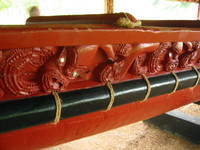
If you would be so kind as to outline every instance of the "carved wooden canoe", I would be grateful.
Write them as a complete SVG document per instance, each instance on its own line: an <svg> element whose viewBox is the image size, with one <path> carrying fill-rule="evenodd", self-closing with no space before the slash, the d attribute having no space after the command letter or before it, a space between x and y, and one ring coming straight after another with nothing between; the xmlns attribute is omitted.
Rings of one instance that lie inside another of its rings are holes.
<svg viewBox="0 0 200 150"><path fill-rule="evenodd" d="M115 14L72 16L39 17L29 18L26 25L22 26L0 26L0 71L1 75L0 82L0 149L36 149L59 144L112 129L142 120L147 119L192 102L198 101L200 97L199 75L200 51L200 31L198 27L199 21L190 21L190 26L180 27L174 23L170 28L170 21L166 21L169 27L163 27L162 20L157 26L153 26L156 22L149 23L148 21L143 21L147 26L138 26L133 28L134 25L138 25L138 21L129 14L120 13ZM57 124L51 124L57 114L58 107L55 103L55 94L53 97L52 92L56 92L62 101L60 111L61 115ZM113 107L109 110L107 109L111 103ZM121 19L126 21L118 24Z"/></svg>

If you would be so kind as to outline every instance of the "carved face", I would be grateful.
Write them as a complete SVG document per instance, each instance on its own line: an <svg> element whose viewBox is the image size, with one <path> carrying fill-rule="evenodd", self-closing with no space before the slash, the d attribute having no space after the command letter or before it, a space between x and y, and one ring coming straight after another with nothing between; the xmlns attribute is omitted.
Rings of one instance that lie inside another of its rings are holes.
<svg viewBox="0 0 200 150"><path fill-rule="evenodd" d="M168 54L167 58L167 62L165 66L166 68L165 67L166 71L171 71L175 70L178 66L179 62L178 58L178 54L175 52L171 52L171 50Z"/></svg>
<svg viewBox="0 0 200 150"><path fill-rule="evenodd" d="M44 71L42 78L42 85L45 92L57 91L61 91L65 89L67 87L68 83L67 77L63 74L63 69L66 63L66 53L65 49L61 49L63 50L58 50L57 54L52 57L44 66L43 73Z"/></svg>

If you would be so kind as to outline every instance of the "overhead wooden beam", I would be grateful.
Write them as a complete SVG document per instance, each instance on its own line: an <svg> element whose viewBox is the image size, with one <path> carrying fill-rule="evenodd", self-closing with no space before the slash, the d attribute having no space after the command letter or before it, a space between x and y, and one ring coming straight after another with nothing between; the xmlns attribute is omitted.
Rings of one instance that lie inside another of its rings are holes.
<svg viewBox="0 0 200 150"><path fill-rule="evenodd" d="M104 0L104 6L105 4L104 9L105 13L114 13L114 0Z"/></svg>

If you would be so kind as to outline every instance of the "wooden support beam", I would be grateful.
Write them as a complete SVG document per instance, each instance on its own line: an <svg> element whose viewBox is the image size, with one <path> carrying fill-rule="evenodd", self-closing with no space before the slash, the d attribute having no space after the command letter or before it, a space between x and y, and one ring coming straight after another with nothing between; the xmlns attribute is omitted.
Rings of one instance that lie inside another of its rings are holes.
<svg viewBox="0 0 200 150"><path fill-rule="evenodd" d="M106 0L104 1L105 7L104 5L105 10L104 8L105 13L114 13L114 0Z"/></svg>
<svg viewBox="0 0 200 150"><path fill-rule="evenodd" d="M200 20L200 4L199 2L198 6L197 19L198 20Z"/></svg>

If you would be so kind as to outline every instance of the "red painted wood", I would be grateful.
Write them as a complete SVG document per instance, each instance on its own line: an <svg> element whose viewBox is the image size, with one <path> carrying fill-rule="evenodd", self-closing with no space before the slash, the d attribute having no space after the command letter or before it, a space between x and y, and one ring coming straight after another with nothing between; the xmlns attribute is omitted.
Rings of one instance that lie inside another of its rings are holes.
<svg viewBox="0 0 200 150"><path fill-rule="evenodd" d="M120 44L133 43L145 43L166 42L171 41L175 42L182 41L200 41L200 29L189 29L179 28L179 30L174 28L160 28L150 29L146 28L136 29L92 29L89 28L85 29L73 29L73 26L66 29L64 25L62 28L57 28L56 25L49 25L49 28L41 28L44 26L46 27L46 25L29 25L27 27L21 26L17 27L13 26L9 26L4 27L0 26L0 49L15 48L24 48L38 46L38 47L49 46L62 46L81 45L85 45L106 44L115 44L122 43Z"/></svg>
<svg viewBox="0 0 200 150"><path fill-rule="evenodd" d="M15 26L0 26L0 82L1 88L0 92L1 100L26 97L34 95L39 95L48 94L53 90L66 91L95 86L102 85L106 82L119 82L135 78L140 78L140 75L144 73L148 76L158 75L172 71L177 71L190 69L192 65L199 66L200 59L200 55L199 51L200 47L200 29L168 28L143 28L131 29L119 27L112 25L83 25L78 25L37 25ZM98 112L63 120L58 125L47 124L7 133L0 135L0 150L23 149L36 149L55 145L94 134L115 128L152 117L181 106L198 100L200 96L200 85L194 89L188 89L182 90L170 95L164 95L149 99L144 102L139 102L125 105L114 108L107 112ZM78 72L80 76L76 79L73 75L74 71ZM61 61L63 57L66 61Z"/></svg>
<svg viewBox="0 0 200 150"><path fill-rule="evenodd" d="M151 98L144 102L138 102L117 107L111 109L110 111L106 112L101 111L85 115L79 116L64 120L60 121L57 125L47 124L20 130L3 134L0 135L0 150L24 150L37 149L51 146L60 144L66 142L84 137L95 134L112 129L132 123L152 117L187 104L195 101L199 100L200 94L200 86L195 87L197 88L191 89L190 88L178 91L170 95L169 94Z"/></svg>
<svg viewBox="0 0 200 150"><path fill-rule="evenodd" d="M196 41L190 42L175 42L153 43L129 44L121 44L89 45L58 47L50 46L42 47L24 48L1 50L2 56L0 63L0 71L1 75L0 80L0 101L22 98L32 96L49 94L54 90L61 92L102 85L108 82L113 83L130 80L131 79L140 78L142 74L146 74L148 76L153 76L173 71L178 71L191 69L191 66L199 66L200 58L199 47L200 49L200 42Z"/></svg>

